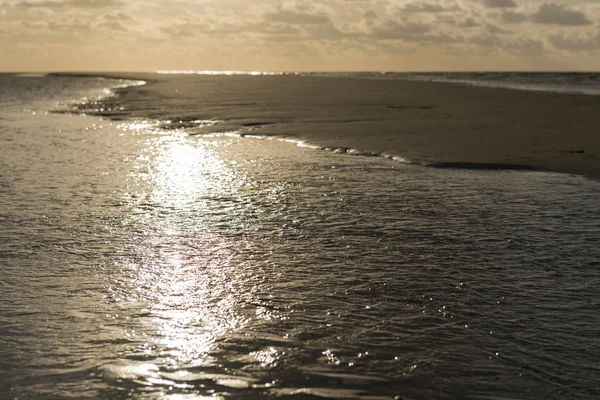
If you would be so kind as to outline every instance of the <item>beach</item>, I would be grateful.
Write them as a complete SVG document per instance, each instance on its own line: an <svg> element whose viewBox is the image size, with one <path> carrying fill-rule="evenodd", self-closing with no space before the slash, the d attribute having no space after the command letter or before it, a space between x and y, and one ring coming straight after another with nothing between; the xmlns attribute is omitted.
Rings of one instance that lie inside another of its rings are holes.
<svg viewBox="0 0 600 400"><path fill-rule="evenodd" d="M354 153L383 154L419 164L463 168L514 168L573 173L595 178L600 177L600 127L597 116L600 104L600 96L526 91L468 86L449 83L391 80L315 77L289 75L251 76L140 74L118 74L122 78L146 80L145 86L120 89L120 95L107 100L103 110L95 113L113 118L146 118L177 121L213 120L218 123L204 126L198 133L239 131L259 135L277 136L302 140L314 145L342 152L348 149L360 150ZM160 97L160 106L148 105Z"/></svg>

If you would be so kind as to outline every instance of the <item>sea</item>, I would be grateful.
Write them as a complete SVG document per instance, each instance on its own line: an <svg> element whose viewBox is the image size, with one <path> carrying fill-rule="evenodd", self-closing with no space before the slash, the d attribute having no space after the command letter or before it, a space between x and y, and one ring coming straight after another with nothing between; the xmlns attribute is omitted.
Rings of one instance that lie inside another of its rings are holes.
<svg viewBox="0 0 600 400"><path fill-rule="evenodd" d="M210 71L202 70L174 71L164 70L157 73L162 74L184 74L217 75L292 75L324 77L338 77L364 79L411 80L449 83L493 88L532 91L593 95L600 95L600 72L555 72L551 71L529 72L399 72L374 71L356 72L268 72L256 71L252 72L244 71Z"/></svg>
<svg viewBox="0 0 600 400"><path fill-rule="evenodd" d="M0 79L0 399L441 399L599 399L600 393L600 182L580 176L536 171L450 169L429 168L380 157L365 157L322 151L303 144L227 132L192 136L186 128L166 129L163 121L129 118L115 120L79 113L80 105L118 95L115 89L144 83L89 76L1 74ZM596 85L597 74L583 75L574 80Z"/></svg>

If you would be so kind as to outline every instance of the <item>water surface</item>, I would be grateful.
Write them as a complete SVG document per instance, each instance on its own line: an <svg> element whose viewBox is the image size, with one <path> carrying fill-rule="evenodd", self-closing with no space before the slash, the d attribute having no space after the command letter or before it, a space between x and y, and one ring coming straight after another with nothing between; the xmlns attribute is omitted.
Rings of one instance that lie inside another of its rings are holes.
<svg viewBox="0 0 600 400"><path fill-rule="evenodd" d="M1 76L0 147L0 398L226 398L491 399L594 398L600 395L600 316L599 183L576 176L537 172L434 169L402 164L388 159L337 155L274 140L244 138L229 134L190 137L185 130L160 129L160 121L116 121L47 112L86 96L92 98L120 82L90 78Z"/></svg>

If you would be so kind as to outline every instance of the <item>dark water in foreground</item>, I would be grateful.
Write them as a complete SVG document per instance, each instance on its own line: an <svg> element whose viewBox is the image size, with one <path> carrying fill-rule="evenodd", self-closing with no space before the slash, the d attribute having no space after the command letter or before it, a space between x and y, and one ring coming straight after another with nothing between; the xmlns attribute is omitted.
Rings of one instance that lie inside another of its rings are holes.
<svg viewBox="0 0 600 400"><path fill-rule="evenodd" d="M102 88L119 82L63 77L25 78L0 77L0 398L161 398L172 399L221 398L498 399L595 398L600 396L600 229L599 183L575 176L535 172L442 170L406 165L385 159L337 155L281 142L222 135L188 137L185 131L160 131L155 121L111 121L88 117L46 113L60 103L102 93Z"/></svg>

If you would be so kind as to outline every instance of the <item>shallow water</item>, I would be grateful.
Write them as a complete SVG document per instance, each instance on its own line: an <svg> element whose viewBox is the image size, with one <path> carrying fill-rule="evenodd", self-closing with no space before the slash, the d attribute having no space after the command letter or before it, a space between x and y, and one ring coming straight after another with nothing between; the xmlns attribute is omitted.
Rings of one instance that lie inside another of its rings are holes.
<svg viewBox="0 0 600 400"><path fill-rule="evenodd" d="M0 116L0 361L0 398L310 398L411 399L594 398L600 395L600 316L599 183L575 176L539 172L443 170L407 165L381 158L338 155L274 140L243 138L230 135L190 136L183 130L161 130L157 121L115 121L46 112L76 98L100 96L103 87L118 82L60 77L16 78L4 76Z"/></svg>

